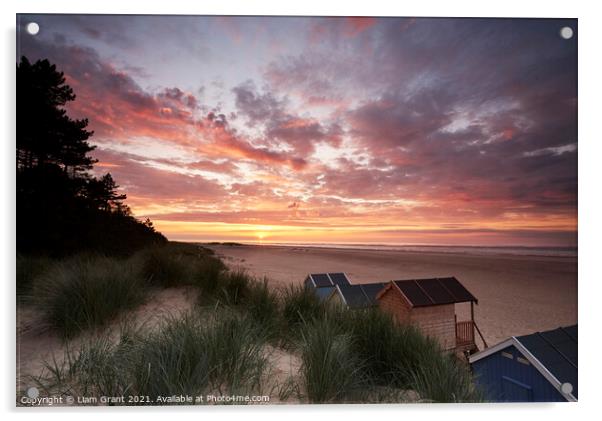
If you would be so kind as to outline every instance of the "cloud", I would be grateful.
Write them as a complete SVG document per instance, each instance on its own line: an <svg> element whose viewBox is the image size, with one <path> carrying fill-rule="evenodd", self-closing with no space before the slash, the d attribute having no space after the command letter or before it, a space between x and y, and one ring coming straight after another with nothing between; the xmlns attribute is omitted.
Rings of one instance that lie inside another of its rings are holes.
<svg viewBox="0 0 602 421"><path fill-rule="evenodd" d="M275 151L263 146L254 146L237 135L235 131L231 129L225 115L221 114L217 116L210 112L205 119L198 125L203 129L203 133L211 138L212 142L211 146L205 148L205 151L217 156L229 156L233 158L242 158L274 164L286 165L298 170L303 168L307 163L305 159L300 157L292 156L288 153Z"/></svg>
<svg viewBox="0 0 602 421"><path fill-rule="evenodd" d="M101 173L110 172L117 181L121 188L128 196L127 202L133 207L137 216L141 217L146 216L144 210L158 204L163 207L177 206L183 204L187 206L216 203L226 198L228 194L225 188L218 183L207 179L199 175L187 175L179 172L158 168L155 162L149 161L140 156L116 152L109 149L98 148L94 154L101 164L100 169Z"/></svg>
<svg viewBox="0 0 602 421"><path fill-rule="evenodd" d="M134 60L124 68L111 59L116 48L104 50L69 42L67 34L51 39L24 37L21 48L31 59L47 57L65 71L79 98L68 109L75 117L89 117L105 170L114 171L144 212L176 221L239 221L362 229L387 225L381 235L394 240L395 227L423 227L423 234L435 238L450 238L454 233L475 240L571 241L569 233L576 227L577 153L576 45L557 36L559 25L576 24L569 20L351 18L266 19L274 31L291 24L300 34L279 39L278 53L262 45L257 26L236 18L207 21L215 31L212 59L222 59L223 74L194 76L194 82L176 86L148 83ZM198 96L197 80L220 80L221 103L208 104ZM232 58L245 56L252 44L254 53L243 81L229 69ZM79 24L87 38L110 46L106 31L91 30L87 21Z"/></svg>
<svg viewBox="0 0 602 421"><path fill-rule="evenodd" d="M377 23L377 19L373 17L346 17L346 24L348 28L346 32L349 36L355 36L373 26Z"/></svg>
<svg viewBox="0 0 602 421"><path fill-rule="evenodd" d="M272 93L268 92L262 94L258 93L256 88L252 81L247 81L231 89L235 96L235 103L239 112L246 116L251 124L255 124L259 122L263 122L270 119L279 119L283 113L283 109L284 105L282 100L276 99Z"/></svg>
<svg viewBox="0 0 602 421"><path fill-rule="evenodd" d="M66 74L67 80L77 94L77 100L68 106L72 115L89 118L91 127L95 132L96 139L109 139L113 141L129 142L134 138L144 137L157 139L190 149L192 153L217 158L225 157L256 160L285 165L298 169L306 165L303 158L273 150L266 146L254 146L243 136L236 133L229 125L225 115L211 112L203 116L200 109L209 107L200 105L195 95L175 87L149 92L143 89L125 72L116 68L101 58L94 49L73 44L49 44L30 40L23 48L33 59L49 57Z"/></svg>
<svg viewBox="0 0 602 421"><path fill-rule="evenodd" d="M340 145L343 131L336 122L326 125L318 119L300 116L288 109L288 102L286 98L279 98L270 91L260 93L252 82L246 82L232 89L235 95L238 114L246 116L249 122L255 127L259 128L267 143L280 146L285 145L289 147L300 157L306 157L314 153L316 142L325 142L336 146Z"/></svg>
<svg viewBox="0 0 602 421"><path fill-rule="evenodd" d="M155 93L144 91L128 73L115 67L101 58L93 48L67 43L54 44L39 42L29 38L23 49L31 59L40 59L47 58L65 73L68 85L72 86L77 96L75 101L69 104L69 111L76 116L85 117L90 120L90 126L100 138L126 139L136 136L145 136L170 139L185 144L191 143L187 129L193 122L193 110L195 106L194 95L168 89Z"/></svg>

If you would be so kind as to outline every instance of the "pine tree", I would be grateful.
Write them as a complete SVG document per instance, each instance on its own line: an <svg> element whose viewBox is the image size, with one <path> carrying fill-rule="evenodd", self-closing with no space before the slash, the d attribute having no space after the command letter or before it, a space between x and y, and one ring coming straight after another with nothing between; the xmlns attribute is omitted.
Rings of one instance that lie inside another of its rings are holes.
<svg viewBox="0 0 602 421"><path fill-rule="evenodd" d="M41 60L31 64L25 56L17 66L17 136L16 149L17 171L17 250L22 253L40 253L58 256L89 250L110 254L126 255L144 246L165 242L166 238L156 231L148 221L143 223L134 218L129 208L124 202L126 196L118 192L119 187L109 172L98 179L89 173L96 161L88 155L95 148L87 142L93 133L87 130L88 119L70 119L64 107L70 101L76 100L74 92L66 83L65 76L46 60Z"/></svg>
<svg viewBox="0 0 602 421"><path fill-rule="evenodd" d="M108 212L115 212L123 214L129 214L129 208L122 202L128 197L124 194L120 194L116 191L119 187L114 180L109 172L99 179L95 178L89 179L85 189L85 193L92 206L96 209Z"/></svg>
<svg viewBox="0 0 602 421"><path fill-rule="evenodd" d="M86 130L88 119L74 120L69 117L64 107L69 102L75 100L76 96L71 88L65 84L64 74L56 70L56 66L51 64L46 60L40 60L32 64L23 56L17 68L17 168L21 170L51 164L60 166L66 173L73 175L90 169L95 161L87 154L94 149L87 141L94 132Z"/></svg>

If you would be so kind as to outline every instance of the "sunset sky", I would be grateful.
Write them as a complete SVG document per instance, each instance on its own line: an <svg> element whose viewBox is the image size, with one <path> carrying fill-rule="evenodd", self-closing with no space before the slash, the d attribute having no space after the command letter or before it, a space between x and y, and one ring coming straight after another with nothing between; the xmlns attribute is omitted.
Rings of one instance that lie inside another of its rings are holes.
<svg viewBox="0 0 602 421"><path fill-rule="evenodd" d="M563 26L571 26L577 34L576 20L263 17L19 15L18 52L32 61L46 57L65 73L78 98L67 109L72 117L89 119L98 174L110 172L127 195L127 203L137 217L150 219L171 240L218 241L556 246L576 246L577 235L577 39L564 40L558 33ZM23 29L31 20L40 24L40 32L33 37Z"/></svg>

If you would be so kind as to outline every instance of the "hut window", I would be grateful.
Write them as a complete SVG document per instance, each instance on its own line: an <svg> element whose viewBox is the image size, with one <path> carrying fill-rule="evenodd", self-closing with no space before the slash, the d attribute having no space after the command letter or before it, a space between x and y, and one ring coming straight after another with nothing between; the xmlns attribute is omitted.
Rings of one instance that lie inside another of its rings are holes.
<svg viewBox="0 0 602 421"><path fill-rule="evenodd" d="M530 365L530 362L526 359L521 357L517 357L517 361L521 363L526 365Z"/></svg>
<svg viewBox="0 0 602 421"><path fill-rule="evenodd" d="M514 359L514 355L508 352L501 352L501 355L506 358L513 359Z"/></svg>

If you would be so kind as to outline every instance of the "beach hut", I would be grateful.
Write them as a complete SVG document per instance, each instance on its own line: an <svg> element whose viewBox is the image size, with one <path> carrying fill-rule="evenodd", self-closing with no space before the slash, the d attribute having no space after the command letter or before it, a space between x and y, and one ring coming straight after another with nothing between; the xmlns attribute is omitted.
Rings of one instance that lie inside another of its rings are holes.
<svg viewBox="0 0 602 421"><path fill-rule="evenodd" d="M338 285L345 286L350 285L349 279L345 273L337 272L339 273L326 273L310 274L305 278L304 283L305 287L314 290L318 297L322 300L327 300Z"/></svg>
<svg viewBox="0 0 602 421"><path fill-rule="evenodd" d="M477 383L482 388L488 400L507 402L541 402L576 401L578 396L577 381L577 325L516 337L512 337L498 344L470 356L469 360Z"/></svg>
<svg viewBox="0 0 602 421"><path fill-rule="evenodd" d="M384 288L387 283L385 282L380 282L376 283L373 283L341 285L336 285L335 287L328 297L328 302L338 304L350 309L357 309L368 308L378 306L378 302L376 298L379 292Z"/></svg>
<svg viewBox="0 0 602 421"><path fill-rule="evenodd" d="M435 338L445 350L453 350L457 352L474 352L478 349L475 340L475 331L480 335L483 345L487 346L483 337L474 320L474 304L478 304L477 299L454 277L440 278L405 280L398 280L387 283L377 295L376 299L381 309L391 314L400 322L415 324L425 335ZM462 321L457 321L455 305L460 303L470 303L470 320Z"/></svg>

